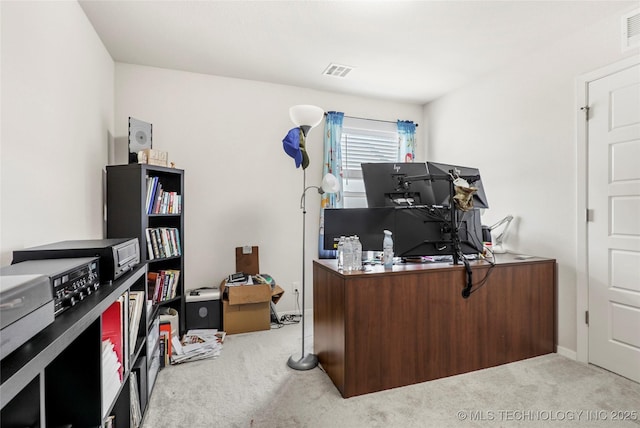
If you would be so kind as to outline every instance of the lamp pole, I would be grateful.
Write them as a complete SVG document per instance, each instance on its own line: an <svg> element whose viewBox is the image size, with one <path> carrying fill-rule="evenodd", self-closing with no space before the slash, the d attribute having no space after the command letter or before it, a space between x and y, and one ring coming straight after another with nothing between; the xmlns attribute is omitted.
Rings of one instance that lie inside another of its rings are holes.
<svg viewBox="0 0 640 428"><path fill-rule="evenodd" d="M301 198L301 207L303 216L302 227L302 322L302 341L301 358L297 361L292 354L287 363L288 366L296 370L308 370L314 368L318 365L318 359L316 355L310 353L305 355L305 282L305 247L306 225L306 191L311 188L317 188L320 193L321 193L320 189L315 186L306 187L306 169L303 169L303 190Z"/></svg>
<svg viewBox="0 0 640 428"><path fill-rule="evenodd" d="M293 145L298 151L295 156L302 154L303 182L303 190L301 198L301 207L303 215L302 228L302 327L302 341L301 358L298 360L292 355L287 362L288 366L297 370L308 370L318 366L318 359L316 355L312 354L305 355L305 350L304 346L305 340L305 267L306 256L305 251L306 223L306 199L305 195L307 190L312 187L316 188L319 193L324 193L321 187L314 186L306 187L306 169L309 162L304 143L309 130L318 125L324 116L324 111L319 107L311 105L299 105L289 108L289 114L292 122L298 126L301 136L296 148L294 143L287 146L291 149ZM296 166L300 166L300 159L296 156ZM294 155L290 154L285 146L285 151L293 157Z"/></svg>

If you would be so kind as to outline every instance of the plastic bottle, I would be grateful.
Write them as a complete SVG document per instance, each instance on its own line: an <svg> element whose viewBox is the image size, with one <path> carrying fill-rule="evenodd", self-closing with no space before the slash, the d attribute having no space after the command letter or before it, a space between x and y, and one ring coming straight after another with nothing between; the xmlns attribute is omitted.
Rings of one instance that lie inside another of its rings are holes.
<svg viewBox="0 0 640 428"><path fill-rule="evenodd" d="M354 270L358 271L362 270L362 245L357 235L355 235L354 238Z"/></svg>
<svg viewBox="0 0 640 428"><path fill-rule="evenodd" d="M344 250L344 270L347 272L351 272L353 269L353 250L352 237L347 237L345 241Z"/></svg>
<svg viewBox="0 0 640 428"><path fill-rule="evenodd" d="M341 236L339 240L337 250L338 270L340 271L344 270L344 252L345 240L346 240L345 236Z"/></svg>
<svg viewBox="0 0 640 428"><path fill-rule="evenodd" d="M383 249L383 264L385 269L391 269L393 266L393 247L392 232L388 230L384 230Z"/></svg>

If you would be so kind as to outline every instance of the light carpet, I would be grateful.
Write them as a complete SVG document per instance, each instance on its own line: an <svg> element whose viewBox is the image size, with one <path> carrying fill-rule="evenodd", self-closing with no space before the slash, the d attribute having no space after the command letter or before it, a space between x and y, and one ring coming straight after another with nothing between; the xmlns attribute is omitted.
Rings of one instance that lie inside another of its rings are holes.
<svg viewBox="0 0 640 428"><path fill-rule="evenodd" d="M319 368L301 372L290 369L286 363L290 355L300 356L301 328L299 324L266 331L227 336L221 356L215 359L192 362L166 368L160 371L143 423L143 428L178 427L328 427L497 427L510 426L627 427L640 427L640 384L593 366L579 363L556 354L552 354L461 375L344 399L326 374ZM309 350L312 346L312 336L304 337ZM307 322L307 328L312 331L311 322Z"/></svg>

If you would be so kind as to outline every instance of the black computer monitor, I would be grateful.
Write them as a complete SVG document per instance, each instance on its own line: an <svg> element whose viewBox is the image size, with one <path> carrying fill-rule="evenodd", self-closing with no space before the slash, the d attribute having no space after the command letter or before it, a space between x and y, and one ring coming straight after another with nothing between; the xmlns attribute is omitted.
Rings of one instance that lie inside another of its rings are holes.
<svg viewBox="0 0 640 428"><path fill-rule="evenodd" d="M458 171L458 175L466 179L470 185L477 188L477 192L473 196L473 208L489 208L485 192L480 176L479 170L475 168L432 162L426 162L428 173L432 178L431 185L435 200L435 205L450 206L449 197L450 199L450 181L446 179L451 170Z"/></svg>
<svg viewBox="0 0 640 428"><path fill-rule="evenodd" d="M418 180L406 182L401 179L407 176L427 176L427 168L425 163L406 163L399 162L395 163L361 163L368 208L419 205L433 205L435 201L432 184L429 180Z"/></svg>
<svg viewBox="0 0 640 428"><path fill-rule="evenodd" d="M450 220L451 211L447 208L436 209L430 214L426 208L405 207L407 208L396 208L393 234L395 255L401 257L453 255L453 247ZM482 252L482 229L479 210L474 209L465 212L457 211L457 218L458 236L460 243L460 249L463 254L477 254Z"/></svg>
<svg viewBox="0 0 640 428"><path fill-rule="evenodd" d="M385 229L392 231L395 256L403 257L451 255L453 251L449 208L436 208L424 206L409 206L403 207L333 209L324 209L324 239L323 246L325 250L336 250L340 236L358 235L363 247L363 251L381 251ZM479 210L475 209L465 212L457 211L458 234L463 254L477 254L482 251L482 229Z"/></svg>
<svg viewBox="0 0 640 428"><path fill-rule="evenodd" d="M363 251L378 251L382 250L382 245L385 229L394 230L394 208L350 208L334 209L326 208L324 211L324 241L323 245L325 250L332 250L336 249L340 236L345 236L358 235L361 243Z"/></svg>

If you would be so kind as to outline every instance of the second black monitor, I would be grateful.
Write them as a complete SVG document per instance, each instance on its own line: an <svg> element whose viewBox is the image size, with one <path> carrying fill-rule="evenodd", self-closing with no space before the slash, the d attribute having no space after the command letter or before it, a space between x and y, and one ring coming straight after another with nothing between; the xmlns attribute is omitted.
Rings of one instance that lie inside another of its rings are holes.
<svg viewBox="0 0 640 428"><path fill-rule="evenodd" d="M435 198L431 183L428 179L407 181L403 180L404 177L428 176L426 163L409 163L398 162L394 163L361 163L368 208L392 207L435 204Z"/></svg>
<svg viewBox="0 0 640 428"><path fill-rule="evenodd" d="M477 192L473 196L473 208L489 208L488 202L480 176L479 170L475 168L440 163L432 162L427 162L426 167L430 176L432 177L432 190L434 195L435 205L449 206L450 192L450 183L447 178L452 170L461 177L465 177L471 186L477 188Z"/></svg>

